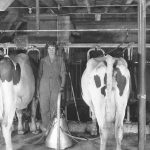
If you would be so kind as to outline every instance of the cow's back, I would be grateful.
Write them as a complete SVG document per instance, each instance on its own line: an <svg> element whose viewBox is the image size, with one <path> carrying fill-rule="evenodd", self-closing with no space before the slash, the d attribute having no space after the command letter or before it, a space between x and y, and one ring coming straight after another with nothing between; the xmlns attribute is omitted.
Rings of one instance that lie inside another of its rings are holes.
<svg viewBox="0 0 150 150"><path fill-rule="evenodd" d="M27 54L21 53L17 55L13 58L15 62L19 63L21 68L21 79L19 83L19 85L17 85L17 94L18 98L16 107L18 108L16 109L22 109L26 108L28 104L29 104L32 99L34 95L35 89L35 80L32 68L31 67L29 57Z"/></svg>

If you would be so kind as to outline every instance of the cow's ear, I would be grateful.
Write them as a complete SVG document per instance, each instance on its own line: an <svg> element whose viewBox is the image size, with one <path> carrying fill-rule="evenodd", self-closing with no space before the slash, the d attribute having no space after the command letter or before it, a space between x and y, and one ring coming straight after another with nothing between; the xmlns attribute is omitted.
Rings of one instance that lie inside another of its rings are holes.
<svg viewBox="0 0 150 150"><path fill-rule="evenodd" d="M14 67L13 76L13 83L15 86L18 82L19 83L21 76L21 69L19 64L17 62L16 67L15 69Z"/></svg>

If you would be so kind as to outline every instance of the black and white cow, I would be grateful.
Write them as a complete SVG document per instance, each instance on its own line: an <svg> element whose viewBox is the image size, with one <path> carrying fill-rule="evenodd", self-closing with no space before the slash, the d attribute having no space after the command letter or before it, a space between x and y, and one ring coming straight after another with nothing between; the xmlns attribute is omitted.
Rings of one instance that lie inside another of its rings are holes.
<svg viewBox="0 0 150 150"><path fill-rule="evenodd" d="M109 55L107 55L107 56L89 59L87 63L85 71L83 73L81 80L82 96L84 100L88 105L90 108L92 112L92 118L94 125L97 119L97 121L99 126L100 138L100 150L105 150L106 148L107 134L107 123L115 122L115 134L117 145L117 150L121 150L121 143L123 136L123 122L125 114L125 111L127 104L130 91L130 75L129 70L128 70L126 61L122 58L114 58Z"/></svg>
<svg viewBox="0 0 150 150"><path fill-rule="evenodd" d="M6 146L6 150L11 150L13 149L11 139L11 128L13 120L15 114L15 110L17 112L18 122L18 131L23 132L22 117L22 112L21 110L27 107L30 102L31 102L34 95L35 89L35 80L33 72L30 63L29 58L27 54L22 53L17 55L13 58L7 57L9 56L0 56L0 121L4 138L5 140ZM34 119L31 118L34 127L35 123L35 119L33 118ZM36 117L34 116L36 115L32 116L30 117Z"/></svg>
<svg viewBox="0 0 150 150"><path fill-rule="evenodd" d="M6 150L12 150L11 135L11 128L13 120L15 114L17 98L17 92L16 92L20 81L21 75L21 69L19 64L15 63L8 57L1 56L0 59L0 119L2 130L6 145Z"/></svg>

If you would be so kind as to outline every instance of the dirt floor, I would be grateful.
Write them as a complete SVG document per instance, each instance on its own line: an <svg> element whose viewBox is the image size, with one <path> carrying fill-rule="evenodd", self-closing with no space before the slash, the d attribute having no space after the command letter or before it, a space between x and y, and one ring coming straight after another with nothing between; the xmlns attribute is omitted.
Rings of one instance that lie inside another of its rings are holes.
<svg viewBox="0 0 150 150"><path fill-rule="evenodd" d="M44 138L41 138L42 134L35 135L31 133L27 133L24 135L19 135L15 133L12 134L12 138L13 146L14 150L47 150L51 149L46 147L44 142ZM87 138L89 140L79 140L75 142L76 141L72 142L75 144L73 146L67 149L68 150L99 150L99 139L98 137L92 138L88 135L79 133L81 134L76 134L76 136L81 137ZM125 134L123 139L122 146L122 150L137 150L138 148L138 135L136 134ZM107 150L115 150L115 140L112 135L111 137L109 137L107 146ZM147 135L147 141L145 146L145 150L150 150L150 135ZM1 135L0 140L0 150L5 150L5 146L3 137ZM39 140L40 138L40 142Z"/></svg>

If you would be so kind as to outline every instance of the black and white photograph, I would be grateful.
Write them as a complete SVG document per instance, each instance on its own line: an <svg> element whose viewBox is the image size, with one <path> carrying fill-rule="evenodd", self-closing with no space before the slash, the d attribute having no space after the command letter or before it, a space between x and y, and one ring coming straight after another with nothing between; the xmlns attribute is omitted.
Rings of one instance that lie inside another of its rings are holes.
<svg viewBox="0 0 150 150"><path fill-rule="evenodd" d="M0 0L0 150L150 150L150 46L150 0Z"/></svg>

